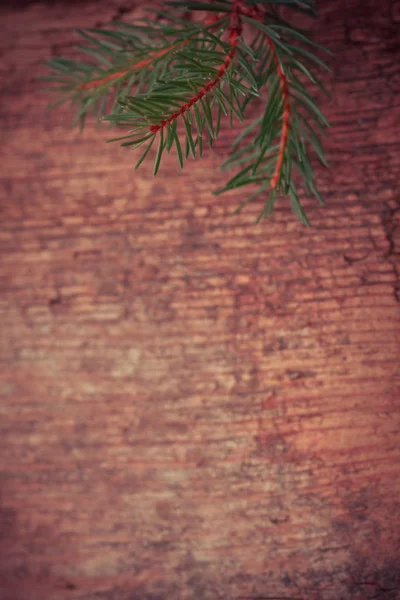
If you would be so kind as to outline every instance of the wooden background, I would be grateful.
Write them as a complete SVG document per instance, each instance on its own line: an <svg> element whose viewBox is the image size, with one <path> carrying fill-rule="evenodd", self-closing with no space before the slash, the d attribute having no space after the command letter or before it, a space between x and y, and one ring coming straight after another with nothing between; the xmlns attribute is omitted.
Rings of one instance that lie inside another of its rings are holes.
<svg viewBox="0 0 400 600"><path fill-rule="evenodd" d="M217 600L221 599L388 600L400 598L400 558L399 401L400 397L399 226L400 123L399 2L347 0L321 2L315 37L336 53L325 81L333 97L321 104L332 125L326 145L332 169L318 173L327 208L306 204L313 227L310 231L298 224L283 201L271 221L254 227L257 205L232 219L228 215L241 199L238 193L215 198L209 192L226 180L216 167L225 156L232 133L224 137L214 152L178 172L174 155L164 161L158 179L152 179L150 162L134 175L132 153L104 143L106 129L90 127L82 135L69 129L69 112L45 113L48 98L35 80L48 56L69 52L76 40L72 28L98 25L114 17L135 18L135 4L106 0L95 2L23 2L1 4L1 243L0 508L0 600Z"/></svg>

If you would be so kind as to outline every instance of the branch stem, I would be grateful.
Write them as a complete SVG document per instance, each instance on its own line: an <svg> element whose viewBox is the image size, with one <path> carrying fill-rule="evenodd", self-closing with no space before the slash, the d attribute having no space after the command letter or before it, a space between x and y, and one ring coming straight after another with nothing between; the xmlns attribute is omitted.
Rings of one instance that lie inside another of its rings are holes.
<svg viewBox="0 0 400 600"><path fill-rule="evenodd" d="M240 17L242 5L241 0L233 0L233 6L230 15L229 30L229 42L230 48L222 64L218 69L218 73L214 80L209 81L198 93L190 98L179 110L157 124L153 124L149 126L149 132L156 133L188 111L195 103L202 99L204 95L219 83L232 61L234 57L237 45L238 39L242 31L242 25Z"/></svg>
<svg viewBox="0 0 400 600"><path fill-rule="evenodd" d="M276 189L278 182L288 138L288 134L290 115L289 92L287 79L285 74L283 71L275 51L274 43L267 37L267 42L273 54L280 82L280 86L282 91L283 101L282 126L280 138L280 145L276 164L270 183L272 189Z"/></svg>
<svg viewBox="0 0 400 600"><path fill-rule="evenodd" d="M289 90L287 77L282 69L280 62L276 53L275 46L272 40L266 35L266 40L274 60L280 82L280 87L282 92L283 102L282 125L278 155L274 171L270 181L270 186L273 190L277 188L278 183L283 161L288 138L290 115ZM241 7L244 14L254 19L261 21L263 20L263 14L257 6L254 7L244 12L243 7Z"/></svg>

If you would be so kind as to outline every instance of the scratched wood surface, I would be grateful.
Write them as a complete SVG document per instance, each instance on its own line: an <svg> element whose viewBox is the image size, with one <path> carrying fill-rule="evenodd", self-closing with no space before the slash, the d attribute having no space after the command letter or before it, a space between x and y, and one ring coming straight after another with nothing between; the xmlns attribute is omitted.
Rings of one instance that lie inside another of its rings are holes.
<svg viewBox="0 0 400 600"><path fill-rule="evenodd" d="M178 172L174 156L164 161L158 179L151 178L151 163L134 175L132 153L102 143L108 132L91 126L81 135L69 128L69 112L45 113L47 98L35 80L46 57L70 51L75 40L72 28L101 24L113 17L134 18L135 7L115 0L94 2L17 3L1 7L1 243L0 506L0 600L193 600L294 598L298 600L400 599L400 451L399 172L400 90L399 51L400 2L351 0L322 4L315 36L336 53L325 81L332 97L320 101L332 125L326 145L332 169L317 172L328 206L322 209L306 201L313 229L303 229L281 201L272 220L255 227L256 205L234 219L227 216L240 200L240 193L215 199L209 192L225 180L215 167L224 158L232 134L227 135L212 154Z"/></svg>

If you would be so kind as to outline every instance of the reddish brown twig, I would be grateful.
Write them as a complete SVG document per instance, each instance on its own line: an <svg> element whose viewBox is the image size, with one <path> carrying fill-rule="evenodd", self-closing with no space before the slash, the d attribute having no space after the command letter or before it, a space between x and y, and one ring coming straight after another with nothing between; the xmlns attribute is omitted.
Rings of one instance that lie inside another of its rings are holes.
<svg viewBox="0 0 400 600"><path fill-rule="evenodd" d="M289 92L287 79L279 61L276 53L274 44L270 38L266 37L267 42L272 54L276 67L280 82L280 86L282 91L283 102L282 125L279 149L277 160L273 174L270 183L272 189L276 189L283 161L288 135L290 115ZM263 14L257 6L250 8L243 5L239 1L239 7L243 14L261 22L263 19Z"/></svg>
<svg viewBox="0 0 400 600"><path fill-rule="evenodd" d="M168 124L174 121L186 112L198 101L202 99L205 94L218 84L231 63L235 53L239 36L240 36L242 30L242 26L240 18L241 10L241 2L234 0L232 11L230 15L229 34L229 40L230 48L224 60L223 64L219 67L217 75L214 80L209 81L198 93L190 98L180 109L180 110L172 114L166 119L162 120L159 124L153 124L149 126L149 132L156 133Z"/></svg>
<svg viewBox="0 0 400 600"><path fill-rule="evenodd" d="M135 63L126 69L108 75L102 78L95 79L84 83L79 86L81 90L89 89L93 89L101 85L106 84L119 78L127 75L133 71L142 68L151 64L154 59L164 55L173 49L178 49L187 44L189 40L184 40L178 44L165 48L153 53L151 57ZM218 20L218 16L213 16L213 17L206 19L206 23L211 23Z"/></svg>
<svg viewBox="0 0 400 600"><path fill-rule="evenodd" d="M233 5L230 17L229 36L230 49L227 54L223 63L220 67L217 75L215 79L207 83L197 94L193 96L176 112L172 114L166 119L162 120L159 124L154 124L149 127L149 132L156 133L161 129L178 118L186 112L209 91L216 86L225 73L233 58L236 50L238 38L242 31L242 25L240 16L243 15L262 21L263 17L263 13L256 7L248 7L240 0L233 0ZM277 187L282 166L288 137L290 114L289 94L287 78L283 71L276 53L274 44L271 39L267 37L267 42L270 48L276 67L280 82L283 99L282 125L278 155L274 171L270 181L270 185L273 190ZM210 17L207 22L212 22L215 18Z"/></svg>
<svg viewBox="0 0 400 600"><path fill-rule="evenodd" d="M282 126L280 140L280 144L277 161L275 167L274 172L271 178L271 188L276 189L278 182L284 156L284 154L287 142L290 116L289 92L287 79L283 71L275 51L274 43L267 37L267 42L273 54L273 59L276 65L277 71L280 81L280 86L282 91L283 101Z"/></svg>
<svg viewBox="0 0 400 600"><path fill-rule="evenodd" d="M84 90L87 89L92 89L102 85L106 84L119 78L127 75L133 71L142 68L151 64L154 59L160 57L164 55L173 49L177 49L188 43L188 40L185 40L180 43L176 45L165 48L153 53L151 57L135 63L126 69L118 72L112 73L102 78L100 78L86 82L80 85L80 89Z"/></svg>

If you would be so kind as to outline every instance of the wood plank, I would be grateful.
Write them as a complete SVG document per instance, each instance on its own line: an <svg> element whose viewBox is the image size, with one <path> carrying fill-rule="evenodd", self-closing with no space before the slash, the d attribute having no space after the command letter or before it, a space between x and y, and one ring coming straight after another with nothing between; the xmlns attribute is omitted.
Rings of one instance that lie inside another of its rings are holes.
<svg viewBox="0 0 400 600"><path fill-rule="evenodd" d="M241 200L240 192L216 198L210 192L225 182L216 166L224 160L233 132L222 138L214 152L178 171L174 155L164 161L155 180L149 163L134 175L132 153L104 143L105 128L88 127L82 135L69 129L68 112L46 113L47 98L35 78L44 72L40 64L52 55L69 52L74 44L73 28L100 25L114 17L135 18L135 3L103 1L2 4L2 94L0 273L1 365L0 390L0 600L215 600L219 599L392 600L400 597L399 366L399 133L398 3L349 0L321 4L321 16L314 26L317 39L335 52L326 84L332 97L321 104L332 126L326 144L331 170L317 172L328 205L322 208L305 199L312 226L308 231L297 223L285 201L280 201L272 221L253 226L260 206L252 205L238 217L228 216Z"/></svg>

